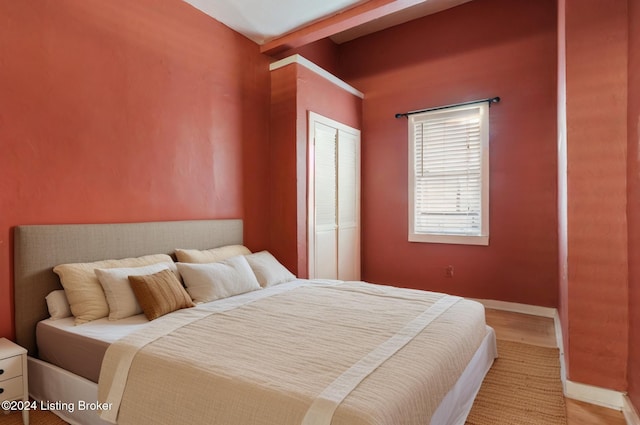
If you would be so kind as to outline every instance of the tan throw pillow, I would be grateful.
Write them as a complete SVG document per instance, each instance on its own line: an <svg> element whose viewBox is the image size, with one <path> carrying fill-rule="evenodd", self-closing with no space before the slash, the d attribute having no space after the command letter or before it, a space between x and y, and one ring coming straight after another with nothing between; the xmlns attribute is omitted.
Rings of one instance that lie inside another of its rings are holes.
<svg viewBox="0 0 640 425"><path fill-rule="evenodd" d="M129 276L128 278L132 289L140 306L149 320L153 320L159 317L174 311L185 308L193 307L194 303L173 272L167 269L154 274L139 276Z"/></svg>
<svg viewBox="0 0 640 425"><path fill-rule="evenodd" d="M251 254L245 256L261 287L267 287L290 281L296 279L296 276L280 263L272 254L267 251L262 251L260 252Z"/></svg>
<svg viewBox="0 0 640 425"><path fill-rule="evenodd" d="M220 262L205 264L199 264L177 263L178 269L183 279L188 292L195 303L214 301L219 299L259 289L261 288L245 257L243 256L237 256Z"/></svg>
<svg viewBox="0 0 640 425"><path fill-rule="evenodd" d="M218 262L240 255L246 255L252 253L249 249L242 245L230 245L206 250L186 249L176 249L175 252L178 262L187 263L211 263Z"/></svg>
<svg viewBox="0 0 640 425"><path fill-rule="evenodd" d="M136 267L165 262L173 262L172 258L164 253L139 257L116 260L107 260L88 263L75 263L58 265L53 270L59 277L70 305L71 311L75 317L76 325L105 317L110 313L106 297L95 273L95 269L102 268Z"/></svg>

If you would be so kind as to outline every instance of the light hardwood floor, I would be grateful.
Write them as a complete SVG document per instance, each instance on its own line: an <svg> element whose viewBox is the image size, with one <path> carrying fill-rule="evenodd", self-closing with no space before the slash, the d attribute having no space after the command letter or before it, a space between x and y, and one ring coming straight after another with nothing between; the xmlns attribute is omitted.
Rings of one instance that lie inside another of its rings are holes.
<svg viewBox="0 0 640 425"><path fill-rule="evenodd" d="M495 329L498 338L542 346L553 347L557 346L553 319L523 314L487 309L486 314L487 323ZM622 412L617 411L577 401L566 399L568 425L627 425Z"/></svg>

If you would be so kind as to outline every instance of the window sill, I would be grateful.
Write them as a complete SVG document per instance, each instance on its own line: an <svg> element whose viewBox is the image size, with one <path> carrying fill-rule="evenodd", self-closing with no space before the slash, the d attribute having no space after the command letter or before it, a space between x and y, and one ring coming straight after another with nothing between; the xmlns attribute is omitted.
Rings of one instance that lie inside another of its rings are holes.
<svg viewBox="0 0 640 425"><path fill-rule="evenodd" d="M409 234L408 238L409 242L430 243L451 244L471 245L488 246L489 244L489 235L481 236L455 235L416 234Z"/></svg>

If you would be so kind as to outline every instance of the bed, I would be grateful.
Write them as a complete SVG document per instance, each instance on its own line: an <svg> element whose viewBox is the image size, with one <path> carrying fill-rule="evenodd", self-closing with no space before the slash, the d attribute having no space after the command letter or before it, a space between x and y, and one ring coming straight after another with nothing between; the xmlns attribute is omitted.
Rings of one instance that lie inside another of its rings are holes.
<svg viewBox="0 0 640 425"><path fill-rule="evenodd" d="M201 220L193 221L115 224L18 226L14 232L14 260L16 341L29 351L29 387L32 398L51 404L58 415L72 424L136 424L144 420L162 424L180 423L341 425L424 424L442 425L463 424L481 383L496 356L495 333L484 323L484 310L479 303L442 294L354 282L292 280L282 284L186 308L150 321L139 315L120 320L117 327L105 319L78 326L62 321L50 322L44 297L61 285L52 268L59 264L141 256L156 253L172 254L177 247L203 249L243 243L241 220ZM67 354L56 351L55 347L66 347Z"/></svg>

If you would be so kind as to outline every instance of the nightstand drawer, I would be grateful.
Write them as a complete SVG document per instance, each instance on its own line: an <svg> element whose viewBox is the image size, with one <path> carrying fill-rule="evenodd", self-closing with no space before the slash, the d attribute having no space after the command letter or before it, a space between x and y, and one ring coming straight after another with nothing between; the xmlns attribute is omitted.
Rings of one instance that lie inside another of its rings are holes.
<svg viewBox="0 0 640 425"><path fill-rule="evenodd" d="M0 361L0 382L22 375L22 356L14 356L1 360Z"/></svg>
<svg viewBox="0 0 640 425"><path fill-rule="evenodd" d="M24 395L23 386L23 379L21 376L12 379L0 382L0 400L11 400L19 398L21 399Z"/></svg>

